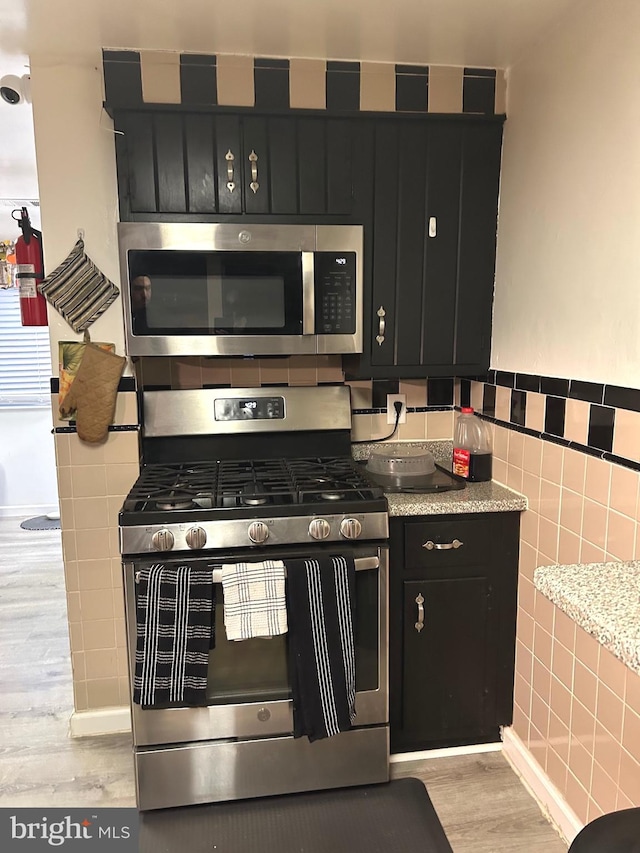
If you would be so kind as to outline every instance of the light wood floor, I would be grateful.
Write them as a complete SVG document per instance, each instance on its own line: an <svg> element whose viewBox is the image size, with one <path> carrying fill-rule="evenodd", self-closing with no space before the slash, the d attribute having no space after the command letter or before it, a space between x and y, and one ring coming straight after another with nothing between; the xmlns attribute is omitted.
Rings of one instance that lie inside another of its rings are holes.
<svg viewBox="0 0 640 853"><path fill-rule="evenodd" d="M71 674L60 539L60 531L23 531L19 526L20 519L0 519L0 756L0 807L110 807L135 805L130 737L118 736L72 739L68 735L68 723L73 707ZM393 777L412 775L424 781L455 853L564 853L568 846L560 839L499 752L433 759L391 765Z"/></svg>

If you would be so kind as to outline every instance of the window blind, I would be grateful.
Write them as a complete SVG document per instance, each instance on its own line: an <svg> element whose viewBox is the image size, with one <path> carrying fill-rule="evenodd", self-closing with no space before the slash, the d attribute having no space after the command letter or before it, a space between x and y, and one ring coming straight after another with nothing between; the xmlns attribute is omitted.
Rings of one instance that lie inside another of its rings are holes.
<svg viewBox="0 0 640 853"><path fill-rule="evenodd" d="M41 407L50 405L50 387L51 365L49 336L48 327L22 327L21 320L18 288L13 287L6 289L0 289L0 407Z"/></svg>

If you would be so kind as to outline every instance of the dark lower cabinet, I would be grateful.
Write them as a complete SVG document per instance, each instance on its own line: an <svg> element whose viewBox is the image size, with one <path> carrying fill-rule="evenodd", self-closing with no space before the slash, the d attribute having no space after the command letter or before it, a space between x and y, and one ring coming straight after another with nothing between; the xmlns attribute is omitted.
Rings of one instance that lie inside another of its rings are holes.
<svg viewBox="0 0 640 853"><path fill-rule="evenodd" d="M519 538L519 513L425 517L391 519L390 606L390 694L391 752L402 752L499 740L499 727L512 722L516 602Z"/></svg>

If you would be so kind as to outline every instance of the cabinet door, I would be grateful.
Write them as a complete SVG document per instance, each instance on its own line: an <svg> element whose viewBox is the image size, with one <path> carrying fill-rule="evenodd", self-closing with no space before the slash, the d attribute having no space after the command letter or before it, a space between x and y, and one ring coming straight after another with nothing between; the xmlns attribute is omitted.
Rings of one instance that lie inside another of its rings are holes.
<svg viewBox="0 0 640 853"><path fill-rule="evenodd" d="M270 183L269 170L268 129L266 119L246 117L243 120L242 134L243 140L243 163L242 174L243 212L250 214L261 214L270 212L269 199L269 187Z"/></svg>
<svg viewBox="0 0 640 853"><path fill-rule="evenodd" d="M455 364L463 368L468 366L471 372L477 364L484 368L489 365L495 260L499 184L502 136L502 126L494 124L464 126L462 158L458 285L457 290L457 318Z"/></svg>
<svg viewBox="0 0 640 853"><path fill-rule="evenodd" d="M404 581L403 648L402 739L407 742L441 742L475 736L482 731L492 718L495 699L495 639L491 635L492 587L485 576L449 579ZM420 603L425 613L420 614Z"/></svg>
<svg viewBox="0 0 640 853"><path fill-rule="evenodd" d="M399 119L378 122L375 132L372 287L370 360L372 376L433 375L476 373L488 366L494 272L497 205L502 124L474 124L443 119L426 122Z"/></svg>
<svg viewBox="0 0 640 853"><path fill-rule="evenodd" d="M154 142L154 133L153 116L149 113L135 113L125 112L114 117L114 129L119 132L115 135L116 145L116 157L118 176L118 185L121 220L127 220L131 214L152 214L157 212L157 203L155 177Z"/></svg>
<svg viewBox="0 0 640 853"><path fill-rule="evenodd" d="M122 131L116 138L121 221L148 216L163 218L205 214L312 216L321 221L323 217L351 217L354 212L354 147L359 137L359 125L356 120L343 118L250 115L246 113L188 113L159 110L155 112L121 111L115 117L115 128Z"/></svg>
<svg viewBox="0 0 640 853"><path fill-rule="evenodd" d="M205 113L185 115L184 120L185 154L185 174L188 212L193 213L216 213L218 208L217 201L218 188L216 172L214 136L214 122L212 116Z"/></svg>

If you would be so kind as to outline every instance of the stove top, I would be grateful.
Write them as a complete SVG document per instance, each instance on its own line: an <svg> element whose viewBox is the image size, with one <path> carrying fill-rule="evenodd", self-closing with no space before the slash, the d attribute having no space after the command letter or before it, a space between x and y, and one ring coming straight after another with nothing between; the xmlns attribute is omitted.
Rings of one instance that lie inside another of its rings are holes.
<svg viewBox="0 0 640 853"><path fill-rule="evenodd" d="M319 386L150 391L144 393L142 447L145 465L125 500L119 516L121 553L129 555L153 551L220 550L264 546L279 546L387 539L388 533L388 508L382 485L373 483L350 456L351 397L347 386Z"/></svg>
<svg viewBox="0 0 640 853"><path fill-rule="evenodd" d="M193 550L282 545L386 538L388 534L388 510L383 488L370 482L350 457L289 458L195 462L146 465L125 500L119 516L122 554L154 551Z"/></svg>
<svg viewBox="0 0 640 853"><path fill-rule="evenodd" d="M218 511L227 511L226 516L248 517L260 512L287 514L302 509L305 513L355 504L363 510L367 501L376 502L383 494L383 487L371 483L350 458L344 457L206 461L191 463L156 464L145 466L124 502L121 519L123 524L160 523L181 517L197 518L205 514L214 518ZM238 513L233 510L248 511Z"/></svg>

